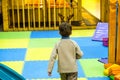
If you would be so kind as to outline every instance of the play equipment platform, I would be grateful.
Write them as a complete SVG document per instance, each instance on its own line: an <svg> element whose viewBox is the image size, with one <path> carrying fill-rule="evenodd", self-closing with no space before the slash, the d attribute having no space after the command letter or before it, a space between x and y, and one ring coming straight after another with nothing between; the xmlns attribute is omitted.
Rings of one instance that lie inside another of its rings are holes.
<svg viewBox="0 0 120 80"><path fill-rule="evenodd" d="M24 80L26 79L19 74L7 66L0 63L0 80Z"/></svg>

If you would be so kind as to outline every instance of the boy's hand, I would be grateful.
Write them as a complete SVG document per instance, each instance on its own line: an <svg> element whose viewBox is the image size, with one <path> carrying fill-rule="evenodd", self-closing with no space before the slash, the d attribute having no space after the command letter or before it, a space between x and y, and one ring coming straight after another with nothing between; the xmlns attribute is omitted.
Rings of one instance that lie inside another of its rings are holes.
<svg viewBox="0 0 120 80"><path fill-rule="evenodd" d="M51 72L48 72L48 76L51 76Z"/></svg>

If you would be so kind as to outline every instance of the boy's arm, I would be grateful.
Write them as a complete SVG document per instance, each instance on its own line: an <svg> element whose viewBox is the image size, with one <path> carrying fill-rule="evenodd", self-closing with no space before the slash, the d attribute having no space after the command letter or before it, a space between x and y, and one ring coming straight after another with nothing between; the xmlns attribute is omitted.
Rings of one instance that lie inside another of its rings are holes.
<svg viewBox="0 0 120 80"><path fill-rule="evenodd" d="M51 54L48 66L48 75L50 76L51 75L54 64L57 57L57 52L56 45L52 51L52 54Z"/></svg>
<svg viewBox="0 0 120 80"><path fill-rule="evenodd" d="M76 45L76 59L80 59L83 55L83 53L79 46L78 45L77 43Z"/></svg>

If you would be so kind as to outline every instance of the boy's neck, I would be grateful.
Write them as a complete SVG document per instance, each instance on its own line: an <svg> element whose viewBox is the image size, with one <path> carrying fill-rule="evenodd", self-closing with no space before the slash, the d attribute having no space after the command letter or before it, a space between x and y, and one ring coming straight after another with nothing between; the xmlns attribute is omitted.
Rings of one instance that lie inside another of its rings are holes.
<svg viewBox="0 0 120 80"><path fill-rule="evenodd" d="M70 39L70 37L68 36L62 36L62 39Z"/></svg>

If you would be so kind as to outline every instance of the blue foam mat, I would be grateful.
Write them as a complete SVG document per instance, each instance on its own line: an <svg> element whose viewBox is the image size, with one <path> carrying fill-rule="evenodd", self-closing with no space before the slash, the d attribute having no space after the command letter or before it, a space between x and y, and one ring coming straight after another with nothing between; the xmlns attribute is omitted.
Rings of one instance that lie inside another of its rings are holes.
<svg viewBox="0 0 120 80"><path fill-rule="evenodd" d="M108 47L104 47L102 44L102 42L96 41L92 41L92 37L81 37L77 38L71 38L77 42L83 52L84 53L83 58L98 58L107 57L108 55Z"/></svg>
<svg viewBox="0 0 120 80"><path fill-rule="evenodd" d="M84 47L86 46L81 46L81 50L82 50L84 54L82 58L90 58L88 59L93 58L97 58L108 57L108 48L103 46L88 46Z"/></svg>
<svg viewBox="0 0 120 80"><path fill-rule="evenodd" d="M87 80L112 80L108 77L98 77L94 78L96 77L90 77L92 78L87 78Z"/></svg>
<svg viewBox="0 0 120 80"><path fill-rule="evenodd" d="M24 48L18 48L14 49L0 49L0 61L23 61L25 57L26 51L28 49ZM15 56L20 56L18 57Z"/></svg>
<svg viewBox="0 0 120 80"><path fill-rule="evenodd" d="M45 78L49 78L48 74L47 73L48 61L25 61L25 62L22 75L27 79L32 79ZM55 63L55 66L53 70L51 78L59 78L59 76L57 72L58 71L55 71L57 67ZM34 74L33 75L33 73L34 73Z"/></svg>
<svg viewBox="0 0 120 80"><path fill-rule="evenodd" d="M43 79L52 78L50 79L55 78L60 78L59 73L57 71L57 62L56 60L52 73L52 75L53 76L49 77L47 72L48 66L48 61L26 61L24 67L24 69L22 75L27 79L39 79L39 78ZM78 77L85 77L84 71L83 70L80 64L79 60L77 61L78 67ZM34 74L31 73L35 72L34 73Z"/></svg>
<svg viewBox="0 0 120 80"><path fill-rule="evenodd" d="M34 38L59 38L60 37L59 32L60 31L55 30L57 31L53 30L55 31L33 31L31 32L31 36L29 37ZM43 34L45 35L42 35Z"/></svg>
<svg viewBox="0 0 120 80"><path fill-rule="evenodd" d="M101 42L93 41L92 42L92 37L79 37L75 38L70 38L76 41L79 45L80 46L99 46L103 44Z"/></svg>

